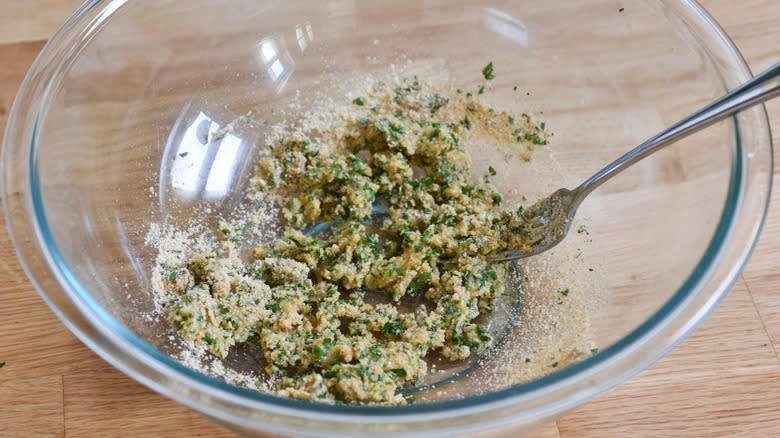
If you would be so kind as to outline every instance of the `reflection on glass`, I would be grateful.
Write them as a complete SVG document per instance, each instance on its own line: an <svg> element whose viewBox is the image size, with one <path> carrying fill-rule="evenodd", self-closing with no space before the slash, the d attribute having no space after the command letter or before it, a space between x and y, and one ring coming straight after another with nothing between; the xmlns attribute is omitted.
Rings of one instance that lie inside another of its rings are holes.
<svg viewBox="0 0 780 438"><path fill-rule="evenodd" d="M523 21L511 15L499 10L492 8L484 8L483 22L486 27L499 34L521 45L528 46L528 32L527 27Z"/></svg>
<svg viewBox="0 0 780 438"><path fill-rule="evenodd" d="M284 68L279 60L275 60L268 69L268 73L273 81L277 81L281 76L284 72Z"/></svg>
<svg viewBox="0 0 780 438"><path fill-rule="evenodd" d="M170 182L173 193L178 199L189 201L200 198L208 200L221 199L228 194L234 181L245 146L242 139L233 134L230 125L221 126L202 111L195 118L186 128L180 139L174 144L170 144L170 150L173 154L173 160L170 170Z"/></svg>
<svg viewBox="0 0 780 438"><path fill-rule="evenodd" d="M177 149L172 149L175 153L170 175L172 187L182 199L194 199L199 192L198 177L207 151L203 139L207 138L212 122L206 115L201 112L190 126L184 132Z"/></svg>
<svg viewBox="0 0 780 438"><path fill-rule="evenodd" d="M295 30L296 32L296 37L300 50L303 52L313 40L313 33L312 28L310 23L306 23L303 25L297 25Z"/></svg>
<svg viewBox="0 0 780 438"><path fill-rule="evenodd" d="M217 150L216 155L208 173L204 193L206 198L220 198L228 194L235 175L242 143L239 138L231 134L227 134L221 141Z"/></svg>
<svg viewBox="0 0 780 438"><path fill-rule="evenodd" d="M263 62L266 64L273 62L276 58L277 52L276 44L274 44L273 40L267 39L260 42L260 51L262 58Z"/></svg>
<svg viewBox="0 0 780 438"><path fill-rule="evenodd" d="M274 36L264 38L258 43L259 49L259 60L268 77L273 82L277 92L281 91L287 81L291 75L295 68L295 64L281 38Z"/></svg>

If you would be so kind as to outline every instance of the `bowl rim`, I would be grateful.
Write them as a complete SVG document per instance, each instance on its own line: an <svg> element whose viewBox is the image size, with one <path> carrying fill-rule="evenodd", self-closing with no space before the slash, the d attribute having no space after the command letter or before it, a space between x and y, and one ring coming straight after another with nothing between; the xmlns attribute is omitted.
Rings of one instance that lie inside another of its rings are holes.
<svg viewBox="0 0 780 438"><path fill-rule="evenodd" d="M174 380L223 399L250 408L298 416L304 413L310 418L318 418L329 421L341 419L363 423L390 423L402 416L405 421L426 421L443 413L448 417L492 410L522 401L540 398L574 382L579 382L625 358L632 347L644 345L679 315L682 309L699 291L717 265L730 239L745 191L743 151L739 122L736 116L731 119L737 135L725 203L714 234L701 259L687 279L668 301L649 318L631 332L597 354L561 370L535 380L491 393L471 396L461 399L400 406L362 406L320 403L280 397L235 386L189 368L155 349L122 325L93 299L67 267L52 235L44 209L37 167L37 134L45 98L52 88L53 80L43 90L32 126L28 165L31 208L35 221L32 225L48 266L77 309L101 335L109 339L114 347L129 355L151 358L143 364ZM10 126L22 113L19 103L23 96L41 92L32 85L33 77L43 70L54 57L54 51L87 19L88 35L94 35L110 16L128 0L92 0L82 5L47 43L26 76L11 110L2 149L2 163L6 166ZM213 416L215 412L172 391L118 359L115 352L95 341L94 336L72 322L40 285L20 250L12 224L5 177L3 183L3 209L11 240L24 269L39 294L64 324L103 359L141 383L184 404ZM568 403L573 406L618 384L650 365L687 337L702 323L733 286L754 248L766 218L773 176L769 171L769 187L763 212L741 265L730 275L708 302L703 315L677 332L671 342L654 352L653 357L613 378L605 385L572 395ZM695 0L674 0L706 22L731 51L747 75L751 74L744 58L733 42L711 16ZM763 117L766 121L769 137L770 167L774 160L770 126L766 109L762 104ZM50 71L56 71L69 65L60 65ZM231 414L222 412L227 420Z"/></svg>

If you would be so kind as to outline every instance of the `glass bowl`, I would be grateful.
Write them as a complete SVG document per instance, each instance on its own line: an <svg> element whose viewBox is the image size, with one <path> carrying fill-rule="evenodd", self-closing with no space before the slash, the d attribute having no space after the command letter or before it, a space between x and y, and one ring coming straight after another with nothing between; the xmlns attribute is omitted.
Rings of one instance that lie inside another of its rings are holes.
<svg viewBox="0 0 780 438"><path fill-rule="evenodd" d="M189 2L108 0L87 2L72 15L41 52L24 81L11 111L2 148L4 213L17 253L36 289L65 325L101 357L139 382L239 432L251 435L267 432L307 436L454 436L496 431L528 432L647 368L700 325L730 289L748 259L762 225L771 189L772 146L765 108L757 106L655 154L599 189L580 207L578 229L558 251L539 260L574 265L579 287L571 292L589 303L579 327L600 350L566 366L554 364L541 378L484 386L473 376L492 373L500 364L488 359L477 372L422 395L416 404L397 406L356 406L287 399L232 385L173 360L181 348L165 318L155 317L149 276L156 252L144 242L151 223L180 224L193 217L193 203L227 213L242 197L263 130L231 133L192 174L176 169L182 146L206 148L201 137L251 110L270 124L299 117L297 112L321 98L320 90L349 90L342 85L357 78L382 77L390 71L436 73L466 89L478 90L482 67L493 61L496 79L481 98L490 105L518 113L528 111L545 120L555 137L542 149L549 158L549 169L534 173L520 163L500 160L499 187L536 198L559 186L573 186L633 146L748 79L752 74L730 39L694 0L589 0L580 2L516 0L331 1L195 0ZM475 168L499 157L493 149L474 147ZM511 349L528 341L515 332L501 348Z"/></svg>

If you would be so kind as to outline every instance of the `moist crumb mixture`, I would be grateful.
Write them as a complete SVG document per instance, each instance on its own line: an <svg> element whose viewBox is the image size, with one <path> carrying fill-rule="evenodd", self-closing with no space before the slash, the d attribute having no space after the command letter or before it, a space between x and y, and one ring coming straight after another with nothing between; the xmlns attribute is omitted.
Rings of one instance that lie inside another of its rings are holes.
<svg viewBox="0 0 780 438"><path fill-rule="evenodd" d="M315 119L296 125L277 126L255 168L248 195L249 202L283 205L282 237L255 246L248 255L238 249L251 240L246 221L223 221L217 230L219 245L189 245L184 239L178 244L161 246L153 278L154 289L180 336L192 345L224 358L234 344L249 343L262 347L270 388L277 394L294 398L352 403L406 403L398 388L422 381L428 371L427 358L434 354L451 361L463 360L487 347L492 340L486 328L474 321L478 316L493 312L506 284L504 265L487 261L487 255L517 241L504 236L524 235L519 210L505 209L502 195L490 181L496 173L492 166L485 175L474 175L465 144L480 145L476 131L512 145L514 152L529 161L535 147L547 144L549 133L526 114L514 115L485 106L477 97L492 78L492 63L483 71L486 81L474 95L445 84L427 82L416 77L376 83L353 98L345 98L343 107L322 123Z"/></svg>

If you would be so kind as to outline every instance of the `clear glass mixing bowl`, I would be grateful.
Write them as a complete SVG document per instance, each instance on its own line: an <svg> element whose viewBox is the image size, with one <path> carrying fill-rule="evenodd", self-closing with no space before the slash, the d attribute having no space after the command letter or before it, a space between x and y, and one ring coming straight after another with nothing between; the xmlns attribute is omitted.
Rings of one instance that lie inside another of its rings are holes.
<svg viewBox="0 0 780 438"><path fill-rule="evenodd" d="M324 84L338 84L340 79L418 66L447 75L454 83L475 89L483 66L492 60L496 71L495 85L483 98L498 108L539 113L556 134L548 149L556 157L558 172L523 192L536 197L557 186L572 186L638 143L749 78L749 69L729 38L693 0L592 0L576 1L497 0L293 1L249 0L137 1L87 1L47 44L26 77L11 111L2 148L4 212L16 249L32 283L65 325L103 358L138 381L248 436L263 431L308 436L449 436L510 428L516 433L531 430L641 371L690 334L725 296L745 264L761 228L771 188L772 147L765 109L759 106L686 139L644 161L595 192L580 210L594 243L587 247L606 297L590 316L591 338L601 347L600 353L531 382L486 391L467 379L437 400L392 407L328 405L281 398L236 387L183 366L169 357L179 348L164 320L144 317L154 310L148 273L156 253L143 242L150 223L176 223L188 219L193 198L223 212L233 207L247 181L258 133L236 134L200 163L197 172L174 174L179 149L253 108L271 122L294 117L293 98L311 99ZM521 169L509 163L501 171L508 176Z"/></svg>

